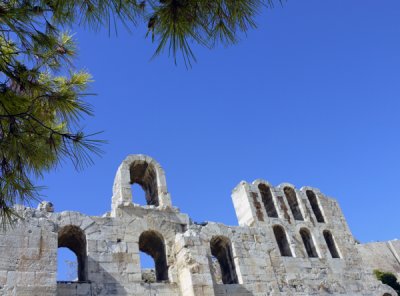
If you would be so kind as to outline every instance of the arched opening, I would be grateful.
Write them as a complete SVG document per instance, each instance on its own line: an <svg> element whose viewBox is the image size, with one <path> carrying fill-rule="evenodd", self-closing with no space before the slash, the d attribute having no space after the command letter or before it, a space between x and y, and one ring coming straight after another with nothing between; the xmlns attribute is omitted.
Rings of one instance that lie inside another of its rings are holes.
<svg viewBox="0 0 400 296"><path fill-rule="evenodd" d="M284 193L286 197L295 220L304 220L299 205L298 201L297 196L293 188L289 187L285 187L284 189Z"/></svg>
<svg viewBox="0 0 400 296"><path fill-rule="evenodd" d="M231 244L230 240L226 237L222 236L216 236L211 239L210 243L210 247L212 256L216 258L219 264L223 284L237 284L238 282L235 265L232 254Z"/></svg>
<svg viewBox="0 0 400 296"><path fill-rule="evenodd" d="M152 257L154 261L156 282L164 281L168 281L168 269L166 257L165 246L164 241L162 235L154 231L145 231L140 235L139 240L139 251L143 252Z"/></svg>
<svg viewBox="0 0 400 296"><path fill-rule="evenodd" d="M87 258L86 237L83 231L79 227L71 225L69 225L60 229L58 233L58 248L67 248L75 254L77 262L77 280L80 282L84 282L88 280L87 275Z"/></svg>
<svg viewBox="0 0 400 296"><path fill-rule="evenodd" d="M264 184L259 184L258 186L264 206L267 213L268 217L272 217L277 218L278 216L275 206L274 202L273 201L273 197L270 188Z"/></svg>
<svg viewBox="0 0 400 296"><path fill-rule="evenodd" d="M304 244L308 257L317 258L318 256L311 234L309 230L305 228L301 228L300 230L300 234L302 238Z"/></svg>
<svg viewBox="0 0 400 296"><path fill-rule="evenodd" d="M392 295L388 293L384 293L386 294L383 294L383 296L392 296Z"/></svg>
<svg viewBox="0 0 400 296"><path fill-rule="evenodd" d="M306 194L310 203L310 204L318 222L323 223L325 222L324 218L319 206L317 198L315 194L312 190L306 190Z"/></svg>
<svg viewBox="0 0 400 296"><path fill-rule="evenodd" d="M215 256L211 255L210 265L210 269L213 280L215 284L223 284L222 278L222 274L221 267L219 263L217 258Z"/></svg>
<svg viewBox="0 0 400 296"><path fill-rule="evenodd" d="M142 205L147 205L146 194L140 184L135 183L131 185L132 196L135 203Z"/></svg>
<svg viewBox="0 0 400 296"><path fill-rule="evenodd" d="M140 264L141 270L142 280L147 283L153 283L157 282L156 273L155 263L153 258L151 256L144 252L140 251L139 253L140 259Z"/></svg>
<svg viewBox="0 0 400 296"><path fill-rule="evenodd" d="M159 202L157 184L157 175L156 171L152 165L144 161L136 161L131 164L130 169L130 184L137 184L141 186L145 193L145 197L147 205L159 206Z"/></svg>
<svg viewBox="0 0 400 296"><path fill-rule="evenodd" d="M77 258L74 252L73 252L68 248L62 247L57 249L57 281L60 282L74 282L78 281L78 263Z"/></svg>
<svg viewBox="0 0 400 296"><path fill-rule="evenodd" d="M333 258L340 258L340 256L337 248L333 237L330 231L326 230L322 232L329 250L332 257Z"/></svg>
<svg viewBox="0 0 400 296"><path fill-rule="evenodd" d="M290 257L292 257L293 256L289 245L285 231L282 226L276 225L272 227L274 228L273 229L274 235L280 251L281 256Z"/></svg>

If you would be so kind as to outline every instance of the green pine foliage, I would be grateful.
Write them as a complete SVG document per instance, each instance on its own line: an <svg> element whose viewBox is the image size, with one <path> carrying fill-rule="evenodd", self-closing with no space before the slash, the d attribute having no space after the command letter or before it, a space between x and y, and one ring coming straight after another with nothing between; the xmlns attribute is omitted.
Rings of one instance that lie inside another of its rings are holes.
<svg viewBox="0 0 400 296"><path fill-rule="evenodd" d="M3 227L13 216L13 205L17 202L24 203L39 199L39 188L33 184L32 178L41 176L44 172L53 168L64 159L71 159L78 168L90 162L92 153L98 154L100 141L93 140L79 129L79 119L85 114L91 115L90 107L83 100L87 85L91 78L89 74L83 71L71 72L66 75L61 75L68 67L75 54L75 45L70 35L58 31L47 19L38 2L34 5L21 1L7 1L0 4L0 197L0 217Z"/></svg>
<svg viewBox="0 0 400 296"><path fill-rule="evenodd" d="M14 217L13 206L16 202L27 203L39 199L39 187L35 186L33 179L42 176L43 172L50 170L64 160L71 160L79 168L91 163L93 154L101 154L99 146L102 142L85 133L80 127L79 121L86 115L92 115L90 105L84 100L92 77L86 71L74 70L73 62L76 55L76 46L72 35L66 29L76 24L95 30L104 27L110 29L113 25L120 23L129 28L144 22L147 26L148 34L156 45L155 56L166 50L176 59L179 52L188 67L196 59L190 45L196 44L210 48L220 43L226 45L237 43L239 34L255 27L255 18L263 6L270 7L274 4L272 0L202 0L74 0L0 0L0 224L4 225Z"/></svg>
<svg viewBox="0 0 400 296"><path fill-rule="evenodd" d="M374 270L374 274L378 280L380 280L382 283L387 285L391 287L396 291L399 296L400 294L400 285L396 277L393 273L389 272L385 272L378 270Z"/></svg>
<svg viewBox="0 0 400 296"><path fill-rule="evenodd" d="M166 47L176 60L177 52L181 51L186 64L190 64L195 57L190 45L192 41L210 48L219 43L227 45L236 43L238 38L238 32L245 32L250 28L256 27L254 19L259 12L263 4L269 5L273 5L272 1L265 2L258 0L223 0L205 1L177 0L162 0L158 1L152 1L153 8L148 23L149 32L151 32L154 39L158 40L158 46L155 55L160 54Z"/></svg>

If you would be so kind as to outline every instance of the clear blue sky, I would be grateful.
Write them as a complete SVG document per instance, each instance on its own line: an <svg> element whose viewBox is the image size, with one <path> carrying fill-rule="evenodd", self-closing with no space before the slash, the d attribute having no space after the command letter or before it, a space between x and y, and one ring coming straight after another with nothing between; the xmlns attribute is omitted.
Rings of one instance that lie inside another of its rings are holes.
<svg viewBox="0 0 400 296"><path fill-rule="evenodd" d="M55 205L56 211L71 210L99 216L110 210L113 179L120 162L129 154L143 153L152 156L164 167L173 204L197 221L217 221L232 225L237 223L230 196L232 189L242 180L266 179L274 185L287 181L298 187L309 185L338 200L355 237L363 242L400 238L399 192L400 158L400 2L396 0L376 1L362 0L293 0L281 7L264 11L258 20L259 28L250 32L235 46L211 50L194 47L199 62L188 71L181 62L177 67L166 54L150 62L154 47L141 28L128 34L121 26L117 36L109 37L106 30L95 33L80 29L76 34L80 52L78 65L90 71L95 79L90 91L99 95L87 98L93 104L96 116L81 123L90 131L105 130L101 137L108 140L103 158L95 158L95 164L82 172L75 172L70 164L66 164L45 176L41 183L49 187L43 192Z"/></svg>

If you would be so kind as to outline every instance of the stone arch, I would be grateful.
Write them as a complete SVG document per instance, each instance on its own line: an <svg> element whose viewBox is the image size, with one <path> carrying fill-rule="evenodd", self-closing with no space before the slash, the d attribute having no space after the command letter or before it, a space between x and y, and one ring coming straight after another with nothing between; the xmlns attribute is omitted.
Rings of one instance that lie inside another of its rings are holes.
<svg viewBox="0 0 400 296"><path fill-rule="evenodd" d="M277 218L278 216L274 202L270 186L268 186L264 183L259 183L258 185L258 189L260 193L262 201L268 217L270 217Z"/></svg>
<svg viewBox="0 0 400 296"><path fill-rule="evenodd" d="M114 181L113 189L112 206L113 212L119 205L127 205L131 204L135 197L132 197L131 185L135 183L140 185L143 189L145 191L147 204L149 205L165 207L171 207L171 202L166 183L165 174L162 168L155 160L148 156L144 155L129 155L122 163L118 169Z"/></svg>
<svg viewBox="0 0 400 296"><path fill-rule="evenodd" d="M78 281L83 282L88 281L87 256L87 249L86 236L84 232L78 227L74 225L67 225L63 227L58 231L58 248L64 247L69 249L75 254L77 258L78 268Z"/></svg>
<svg viewBox="0 0 400 296"><path fill-rule="evenodd" d="M324 238L328 248L333 259L334 258L341 258L332 233L328 230L324 230L323 233Z"/></svg>
<svg viewBox="0 0 400 296"><path fill-rule="evenodd" d="M168 281L168 268L166 256L166 250L164 241L163 236L159 233L152 230L148 230L141 233L139 237L139 250L147 254L153 258L155 264L156 280L158 282L164 281Z"/></svg>
<svg viewBox="0 0 400 296"><path fill-rule="evenodd" d="M314 213L317 220L317 222L324 223L325 221L324 217L320 208L316 194L311 190L306 190L306 194L312 209Z"/></svg>
<svg viewBox="0 0 400 296"><path fill-rule="evenodd" d="M231 242L228 237L222 236L214 236L210 241L210 247L212 256L213 256L217 259L220 266L222 279L223 284L238 284L238 279L232 253Z"/></svg>
<svg viewBox="0 0 400 296"><path fill-rule="evenodd" d="M310 232L307 228L301 228L299 232L302 238L305 249L307 253L308 257L313 258L318 258L318 254L315 246L314 241Z"/></svg>
<svg viewBox="0 0 400 296"><path fill-rule="evenodd" d="M292 187L286 186L283 189L285 195L292 213L295 220L299 220L303 221L304 219L300 208L298 199L297 195L295 191Z"/></svg>
<svg viewBox="0 0 400 296"><path fill-rule="evenodd" d="M280 251L281 256L289 257L293 257L292 251L291 251L289 243L287 237L286 232L282 226L278 225L274 225L273 228L274 235L278 246Z"/></svg>

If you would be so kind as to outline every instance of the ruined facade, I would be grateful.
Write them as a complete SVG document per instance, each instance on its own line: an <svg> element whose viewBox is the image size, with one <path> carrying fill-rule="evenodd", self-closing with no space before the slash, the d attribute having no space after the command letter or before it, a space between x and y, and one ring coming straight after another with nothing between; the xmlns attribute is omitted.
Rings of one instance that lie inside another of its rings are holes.
<svg viewBox="0 0 400 296"><path fill-rule="evenodd" d="M100 217L74 212L54 212L51 203L41 203L37 209L18 207L18 212L24 219L17 221L14 228L0 234L0 295L37 296L153 295L168 296L178 295L191 296L231 295L235 296L256 295L357 295L396 296L395 291L375 279L372 273L373 268L384 266L400 272L399 258L400 244L396 241L380 246L357 245L337 202L324 196L317 188L304 187L299 190L287 183L274 187L264 180L256 180L252 184L242 181L233 189L232 198L240 226L231 226L210 222L199 224L193 223L188 216L173 206L163 170L154 159L143 155L130 155L120 164L114 181L111 211ZM60 246L68 248L77 256L78 267L77 282L57 282L57 250ZM130 189L133 183L139 184L146 193L147 206L137 205ZM153 258L155 263L154 273L141 269L139 252L145 252Z"/></svg>

